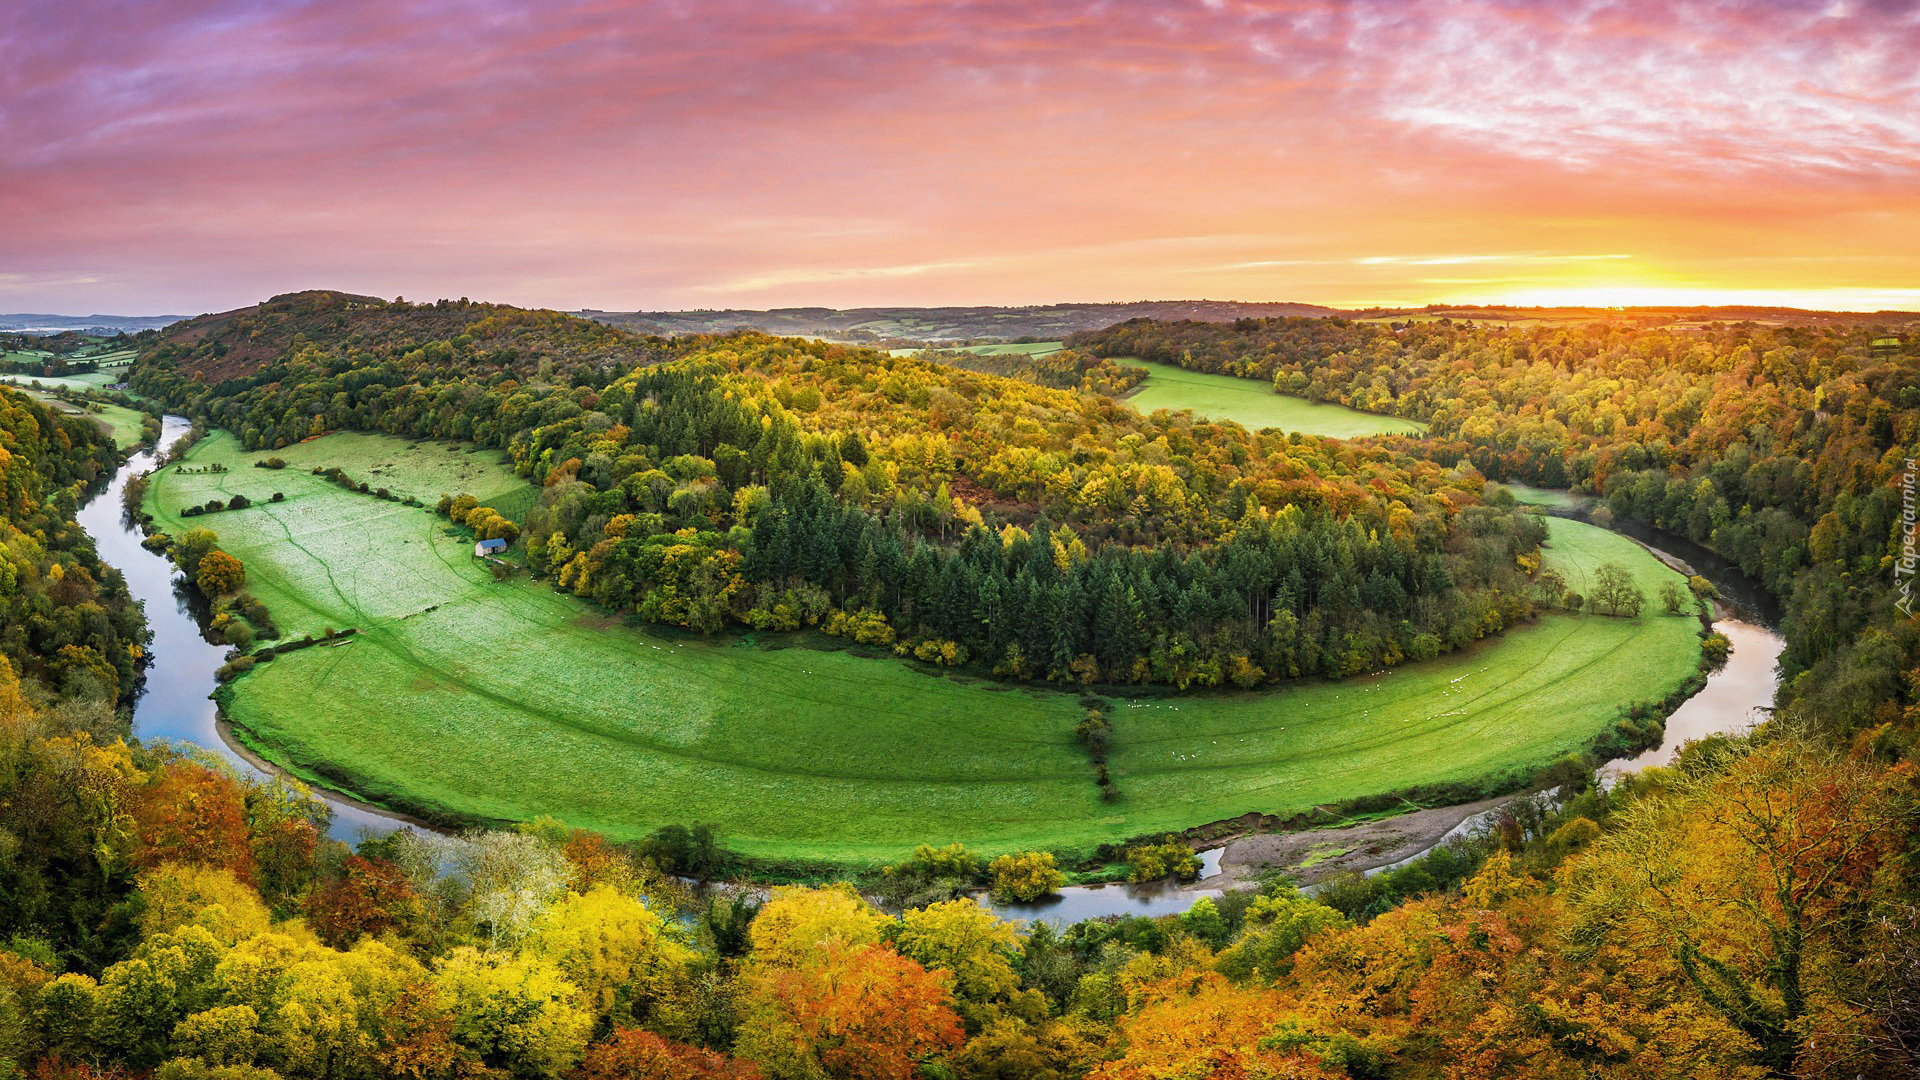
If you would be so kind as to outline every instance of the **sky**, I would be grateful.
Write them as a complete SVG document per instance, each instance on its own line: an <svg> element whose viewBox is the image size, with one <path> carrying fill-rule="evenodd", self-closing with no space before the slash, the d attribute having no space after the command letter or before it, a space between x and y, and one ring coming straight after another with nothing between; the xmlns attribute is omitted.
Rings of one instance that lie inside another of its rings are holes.
<svg viewBox="0 0 1920 1080"><path fill-rule="evenodd" d="M502 0L8 0L0 20L0 311L138 314L223 310L302 288L606 309L977 304L1192 298L1297 301L1352 306L1440 303L1752 303L1860 310L1920 307L1920 3L1774 0L1351 0L865 2Z"/></svg>

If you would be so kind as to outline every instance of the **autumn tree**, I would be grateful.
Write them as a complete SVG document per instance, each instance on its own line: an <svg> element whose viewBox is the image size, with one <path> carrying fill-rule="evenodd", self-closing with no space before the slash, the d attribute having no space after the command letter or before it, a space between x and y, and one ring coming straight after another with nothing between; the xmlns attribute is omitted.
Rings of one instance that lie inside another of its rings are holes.
<svg viewBox="0 0 1920 1080"><path fill-rule="evenodd" d="M944 980L883 944L854 945L831 939L813 950L808 960L795 966L773 964L755 965L742 978L742 1019L736 1050L777 1080L825 1077L834 1080L910 1080L922 1063L960 1048L964 1037Z"/></svg>
<svg viewBox="0 0 1920 1080"><path fill-rule="evenodd" d="M202 557L196 566L195 583L204 594L210 597L217 597L237 592L244 586L246 579L245 567L240 560L223 551L214 550Z"/></svg>
<svg viewBox="0 0 1920 1080"><path fill-rule="evenodd" d="M577 1004L579 989L550 961L502 952L484 952L463 946L452 951L441 963L433 982L454 1016L453 1041L484 1064L518 1078L553 1077L580 1061L592 1028L592 1015Z"/></svg>
<svg viewBox="0 0 1920 1080"><path fill-rule="evenodd" d="M757 1066L708 1050L671 1041L644 1030L621 1028L615 1030L608 1038L589 1047L579 1067L571 1075L574 1080L760 1080L762 1074Z"/></svg>
<svg viewBox="0 0 1920 1080"><path fill-rule="evenodd" d="M754 963L764 967L796 967L804 964L820 950L832 945L854 949L880 942L882 931L891 920L867 903L851 885L842 884L820 888L796 886L777 887L753 920L749 932Z"/></svg>
<svg viewBox="0 0 1920 1080"><path fill-rule="evenodd" d="M970 898L959 898L905 913L895 943L900 952L930 970L946 975L971 1031L977 1031L1020 991L1020 980L1011 959L1020 953L1020 937L1012 925Z"/></svg>
<svg viewBox="0 0 1920 1080"><path fill-rule="evenodd" d="M1691 594L1677 581L1669 579L1662 583L1660 593L1662 604L1667 614L1672 615L1684 614Z"/></svg>
<svg viewBox="0 0 1920 1080"><path fill-rule="evenodd" d="M242 787L231 775L191 762L175 761L162 766L147 785L135 792L130 804L139 840L133 855L138 866L151 867L169 862L213 866L227 870L242 881L251 881L254 867Z"/></svg>
<svg viewBox="0 0 1920 1080"><path fill-rule="evenodd" d="M1030 902L1058 892L1066 878L1058 868L1052 852L1025 852L994 857L988 867L993 898L999 902Z"/></svg>
<svg viewBox="0 0 1920 1080"><path fill-rule="evenodd" d="M1236 985L1217 974L1207 973L1143 987L1146 1002L1119 1022L1121 1054L1093 1071L1096 1080L1159 1080L1166 1077L1287 1077L1305 1080L1344 1078L1349 1074L1337 1063L1328 1063L1321 1052L1338 1042L1337 1036L1307 1036L1284 1024L1290 1018L1284 1001L1276 992L1256 985Z"/></svg>
<svg viewBox="0 0 1920 1080"><path fill-rule="evenodd" d="M409 985L381 1011L377 1027L378 1044L369 1057L383 1074L401 1080L439 1080L454 1075L465 1051L454 1040L455 1019L446 1007L433 983L423 980Z"/></svg>
<svg viewBox="0 0 1920 1080"><path fill-rule="evenodd" d="M552 961L579 990L580 1001L599 1018L612 1014L617 1003L631 1014L644 1016L646 1009L669 994L675 977L694 960L691 952L673 939L664 920L637 899L603 884L583 894L569 893L531 923L522 946L528 954Z"/></svg>
<svg viewBox="0 0 1920 1080"><path fill-rule="evenodd" d="M391 931L403 931L422 914L422 903L403 871L389 860L352 855L344 860L340 873L314 891L308 901L307 910L310 921L322 940L337 948L347 947L364 935L377 935Z"/></svg>

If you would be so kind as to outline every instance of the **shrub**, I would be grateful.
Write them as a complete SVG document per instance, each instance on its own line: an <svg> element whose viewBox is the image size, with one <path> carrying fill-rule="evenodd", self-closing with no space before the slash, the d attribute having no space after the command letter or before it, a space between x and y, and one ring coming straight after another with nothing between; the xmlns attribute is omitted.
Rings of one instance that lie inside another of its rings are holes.
<svg viewBox="0 0 1920 1080"><path fill-rule="evenodd" d="M1104 762L1107 750L1110 744L1113 727L1100 710L1089 708L1075 730L1075 736L1092 760L1097 763Z"/></svg>
<svg viewBox="0 0 1920 1080"><path fill-rule="evenodd" d="M1137 845L1127 850L1125 860L1129 868L1129 882L1148 882L1171 878L1178 881L1192 881L1198 878L1202 864L1200 857L1179 840L1170 838L1160 842Z"/></svg>
<svg viewBox="0 0 1920 1080"><path fill-rule="evenodd" d="M1058 892L1065 880L1051 852L1026 852L997 856L988 866L994 900L1004 903L1014 901L1029 902Z"/></svg>
<svg viewBox="0 0 1920 1080"><path fill-rule="evenodd" d="M1723 664L1731 653L1731 640L1723 633L1715 631L1706 635L1702 641L1703 654L1709 663L1715 665Z"/></svg>
<svg viewBox="0 0 1920 1080"><path fill-rule="evenodd" d="M981 859L966 850L963 844L955 843L938 849L926 843L917 846L911 856L902 863L887 868L885 872L890 877L914 878L927 881L944 878L972 881L978 878L981 872Z"/></svg>
<svg viewBox="0 0 1920 1080"><path fill-rule="evenodd" d="M214 550L207 553L198 564L194 582L206 596L214 597L237 591L245 584L246 576L244 566L240 560L222 551Z"/></svg>

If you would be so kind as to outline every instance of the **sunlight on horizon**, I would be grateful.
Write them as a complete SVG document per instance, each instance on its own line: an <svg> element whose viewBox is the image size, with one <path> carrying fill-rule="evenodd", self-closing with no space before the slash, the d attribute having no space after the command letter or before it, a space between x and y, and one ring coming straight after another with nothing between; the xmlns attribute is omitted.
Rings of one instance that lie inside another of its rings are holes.
<svg viewBox="0 0 1920 1080"><path fill-rule="evenodd" d="M1736 306L1794 308L1816 311L1847 311L1920 310L1920 288L1876 288L1766 289L1724 288L1684 285L1651 285L1622 283L1539 287L1499 294L1458 294L1436 303L1514 307L1699 307Z"/></svg>

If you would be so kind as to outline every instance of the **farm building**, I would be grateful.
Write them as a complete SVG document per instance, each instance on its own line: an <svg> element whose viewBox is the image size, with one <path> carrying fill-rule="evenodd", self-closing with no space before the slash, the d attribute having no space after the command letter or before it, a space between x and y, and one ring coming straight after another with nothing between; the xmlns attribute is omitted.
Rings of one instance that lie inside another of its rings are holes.
<svg viewBox="0 0 1920 1080"><path fill-rule="evenodd" d="M477 542L474 549L474 557L486 557L504 552L508 546L506 540L496 538Z"/></svg>

